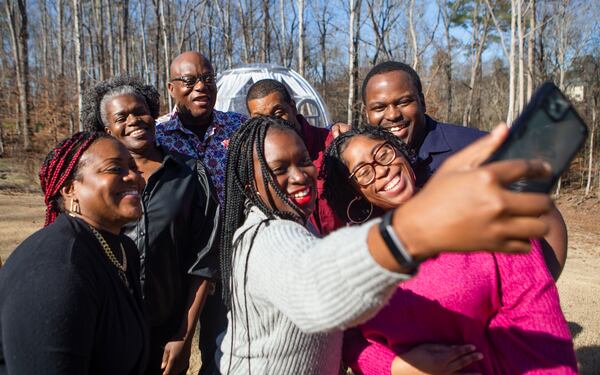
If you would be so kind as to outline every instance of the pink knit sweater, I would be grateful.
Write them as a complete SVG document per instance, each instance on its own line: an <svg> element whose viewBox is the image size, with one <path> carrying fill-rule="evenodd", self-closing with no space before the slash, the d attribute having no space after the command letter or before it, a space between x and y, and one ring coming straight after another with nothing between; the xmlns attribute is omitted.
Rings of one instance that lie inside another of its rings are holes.
<svg viewBox="0 0 600 375"><path fill-rule="evenodd" d="M345 333L343 354L345 362L358 374L390 374L391 364L395 356L423 343L458 344L473 344L485 357L467 369L485 374L577 374L577 367L571 336L559 302L558 292L544 261L539 241L533 240L531 253L520 255L510 255L486 253L460 254L443 254L422 264L416 277L401 284L387 306L368 322Z"/></svg>

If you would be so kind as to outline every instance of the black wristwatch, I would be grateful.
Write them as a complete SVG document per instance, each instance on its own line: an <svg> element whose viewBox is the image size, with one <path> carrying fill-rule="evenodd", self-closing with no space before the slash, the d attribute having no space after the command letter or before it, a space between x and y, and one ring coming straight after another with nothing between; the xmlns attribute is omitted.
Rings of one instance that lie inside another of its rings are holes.
<svg viewBox="0 0 600 375"><path fill-rule="evenodd" d="M388 248L396 260L402 267L411 270L407 273L414 275L417 271L419 265L408 252L396 234L392 225L392 219L394 210L390 210L384 215L382 220L379 225L379 230L382 237Z"/></svg>

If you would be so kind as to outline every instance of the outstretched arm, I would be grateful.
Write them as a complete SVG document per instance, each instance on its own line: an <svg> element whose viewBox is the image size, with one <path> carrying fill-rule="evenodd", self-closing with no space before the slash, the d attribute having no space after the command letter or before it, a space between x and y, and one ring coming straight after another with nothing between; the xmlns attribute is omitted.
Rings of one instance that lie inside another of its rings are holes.
<svg viewBox="0 0 600 375"><path fill-rule="evenodd" d="M546 264L554 280L557 281L565 265L567 257L568 241L568 237L567 228L563 218L560 212L555 205L548 214L542 216L542 218L547 224L549 228L548 232L541 241L542 250Z"/></svg>

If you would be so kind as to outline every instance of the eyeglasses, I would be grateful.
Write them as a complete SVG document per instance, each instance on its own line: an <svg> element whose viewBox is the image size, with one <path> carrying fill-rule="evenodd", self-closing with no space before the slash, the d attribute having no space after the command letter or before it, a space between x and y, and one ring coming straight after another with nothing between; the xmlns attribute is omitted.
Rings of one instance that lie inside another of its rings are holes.
<svg viewBox="0 0 600 375"><path fill-rule="evenodd" d="M213 85L216 79L216 75L213 73L206 74L202 74L197 76L184 76L172 78L171 82L177 81L181 81L186 88L192 88L196 85L198 81L202 81L203 85Z"/></svg>
<svg viewBox="0 0 600 375"><path fill-rule="evenodd" d="M374 157L372 162L363 164L352 172L349 177L349 179L354 179L360 186L365 187L369 185L375 180L376 176L375 165L388 166L396 159L396 151L393 146L386 142L377 147L377 148L374 152Z"/></svg>

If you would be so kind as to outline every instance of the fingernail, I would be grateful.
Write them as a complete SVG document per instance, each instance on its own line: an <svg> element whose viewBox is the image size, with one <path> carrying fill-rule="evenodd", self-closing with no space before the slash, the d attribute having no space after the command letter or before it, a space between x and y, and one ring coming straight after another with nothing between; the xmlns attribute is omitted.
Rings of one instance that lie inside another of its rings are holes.
<svg viewBox="0 0 600 375"><path fill-rule="evenodd" d="M483 354L479 353L477 353L476 356L477 359L480 360L484 358Z"/></svg>
<svg viewBox="0 0 600 375"><path fill-rule="evenodd" d="M475 346L473 345L466 345L466 349L471 351L475 350Z"/></svg>

